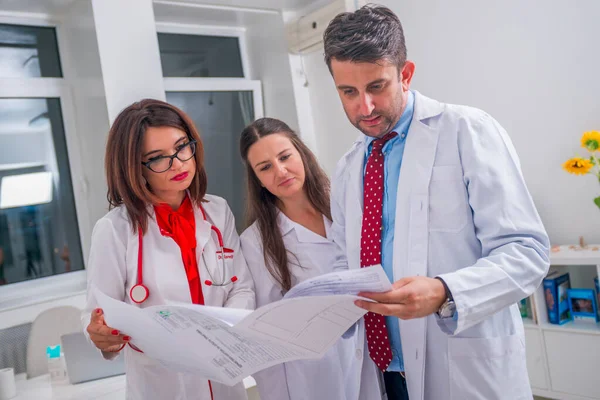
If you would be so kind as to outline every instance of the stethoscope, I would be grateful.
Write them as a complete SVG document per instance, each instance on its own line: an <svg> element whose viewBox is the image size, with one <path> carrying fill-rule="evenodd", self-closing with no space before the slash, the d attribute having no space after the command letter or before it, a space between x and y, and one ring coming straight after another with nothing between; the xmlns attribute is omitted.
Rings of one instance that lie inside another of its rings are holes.
<svg viewBox="0 0 600 400"><path fill-rule="evenodd" d="M220 264L223 275L223 281L217 284L211 273L205 258L204 249L202 252L202 259L206 267L210 279L205 280L204 283L207 286L226 286L235 282L239 279L234 274L229 280L225 280L226 272L226 258L233 257L233 250L224 247L221 231L215 226L211 224L211 237L214 232L217 238L218 250L216 258L222 262ZM133 302L139 304L143 303L149 296L149 289L143 283L143 233L141 227L138 228L138 239L139 243L138 250L137 275L137 283L130 289L130 297ZM204 221L207 221L206 215L202 205L200 208Z"/></svg>

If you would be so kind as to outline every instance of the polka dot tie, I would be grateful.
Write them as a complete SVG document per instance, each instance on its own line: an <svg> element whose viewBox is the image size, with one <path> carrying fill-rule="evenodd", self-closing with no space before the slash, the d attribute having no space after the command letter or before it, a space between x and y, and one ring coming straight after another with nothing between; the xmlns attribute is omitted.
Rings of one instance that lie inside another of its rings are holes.
<svg viewBox="0 0 600 400"><path fill-rule="evenodd" d="M372 142L372 150L368 159L364 179L364 199L361 241L361 268L381 264L381 247L382 217L384 186L384 157L382 149L386 142L396 136L397 132L390 132L383 137ZM369 312L364 316L369 352L370 356L380 370L385 371L391 362L392 354L389 342L387 328L384 316Z"/></svg>

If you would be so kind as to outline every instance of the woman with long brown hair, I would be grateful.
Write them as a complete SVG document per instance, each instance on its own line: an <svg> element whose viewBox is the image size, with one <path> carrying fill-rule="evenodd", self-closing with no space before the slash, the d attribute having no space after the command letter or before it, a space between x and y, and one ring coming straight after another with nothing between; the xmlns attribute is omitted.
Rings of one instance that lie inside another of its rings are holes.
<svg viewBox="0 0 600 400"><path fill-rule="evenodd" d="M252 279L241 251L232 212L224 199L206 194L207 178L203 161L203 144L191 119L179 109L162 101L146 99L133 104L122 111L112 125L107 142L105 164L110 212L97 222L94 229L87 271L88 283L88 300L83 322L90 339L108 360L123 352L126 358L127 398L134 400L195 399L210 400L239 400L247 398L243 383L230 387L211 382L198 375L173 371L147 356L134 345L135 340L106 325L103 315L89 289L93 285L105 294L118 300L141 307L180 302L213 306L253 309L255 304Z"/></svg>
<svg viewBox="0 0 600 400"><path fill-rule="evenodd" d="M336 246L331 237L331 221L329 191L329 180L311 151L284 122L271 118L261 118L244 129L240 139L240 150L247 169L248 228L241 235L242 249L255 283L257 307L279 300L292 287L302 281L331 271L337 252ZM257 382L261 400L334 400L381 399L381 394L376 367L369 357L363 357L365 343L362 329L357 329L354 334L345 335L320 360L296 361L277 365L253 375Z"/></svg>

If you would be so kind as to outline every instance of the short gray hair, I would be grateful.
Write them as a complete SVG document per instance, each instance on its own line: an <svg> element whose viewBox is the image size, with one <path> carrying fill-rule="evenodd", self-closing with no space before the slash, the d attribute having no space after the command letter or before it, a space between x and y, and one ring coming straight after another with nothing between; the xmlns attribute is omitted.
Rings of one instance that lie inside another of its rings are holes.
<svg viewBox="0 0 600 400"><path fill-rule="evenodd" d="M353 12L346 12L338 14L329 24L325 31L323 36L325 55L325 61L330 71L332 58L340 61L363 62L375 62L384 59L396 65L400 71L406 61L407 55L403 29L399 18L388 8L383 6L368 4Z"/></svg>

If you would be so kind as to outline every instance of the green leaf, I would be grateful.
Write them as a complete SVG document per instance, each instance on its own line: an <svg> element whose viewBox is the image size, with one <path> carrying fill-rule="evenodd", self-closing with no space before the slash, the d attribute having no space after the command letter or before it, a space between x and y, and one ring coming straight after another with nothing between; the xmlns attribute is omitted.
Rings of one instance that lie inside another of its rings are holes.
<svg viewBox="0 0 600 400"><path fill-rule="evenodd" d="M598 198L597 196L594 200L594 202L600 209L600 196Z"/></svg>

